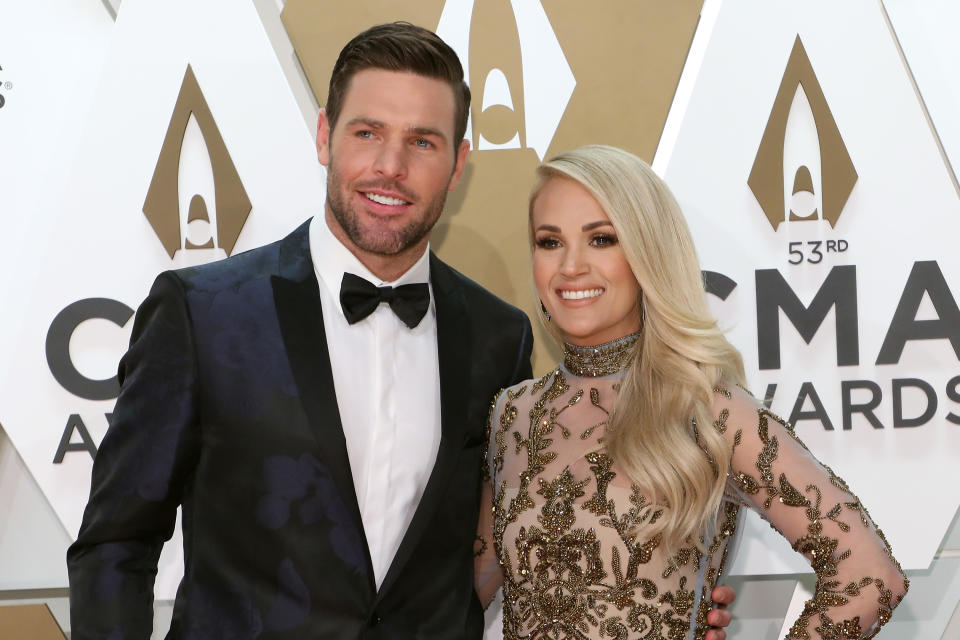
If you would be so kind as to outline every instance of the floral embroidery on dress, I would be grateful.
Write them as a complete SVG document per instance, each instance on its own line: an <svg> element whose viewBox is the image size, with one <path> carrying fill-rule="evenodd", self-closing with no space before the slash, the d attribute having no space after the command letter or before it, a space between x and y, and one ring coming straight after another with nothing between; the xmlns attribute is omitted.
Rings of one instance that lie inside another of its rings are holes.
<svg viewBox="0 0 960 640"><path fill-rule="evenodd" d="M705 637L712 590L720 581L743 504L756 509L791 540L794 549L808 557L817 576L817 590L791 629L791 638L871 638L887 620L909 586L884 537L842 479L812 457L787 424L739 390L717 387L714 429L728 440L731 458L727 489L712 533L698 545L685 545L668 558L658 536L643 538L643 526L663 515L663 508L650 509L649 497L622 472L603 446L603 437L622 376L577 377L562 367L543 377L504 391L491 409L489 444L493 499L492 550L504 573L504 630L506 639L680 639ZM866 548L876 548L894 570L888 577L853 575L843 562Z"/></svg>

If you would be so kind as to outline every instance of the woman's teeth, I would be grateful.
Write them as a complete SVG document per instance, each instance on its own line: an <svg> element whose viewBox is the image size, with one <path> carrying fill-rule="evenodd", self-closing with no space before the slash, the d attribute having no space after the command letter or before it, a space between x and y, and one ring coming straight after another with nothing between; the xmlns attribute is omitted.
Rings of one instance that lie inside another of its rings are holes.
<svg viewBox="0 0 960 640"><path fill-rule="evenodd" d="M603 293L605 289L599 288L595 289L579 290L562 290L559 292L562 299L569 300L574 300L597 297Z"/></svg>

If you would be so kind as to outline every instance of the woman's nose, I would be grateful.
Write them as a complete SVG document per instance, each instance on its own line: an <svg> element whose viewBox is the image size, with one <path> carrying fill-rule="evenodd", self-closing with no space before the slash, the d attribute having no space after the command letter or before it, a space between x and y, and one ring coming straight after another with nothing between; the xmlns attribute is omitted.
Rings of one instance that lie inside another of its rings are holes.
<svg viewBox="0 0 960 640"><path fill-rule="evenodd" d="M561 273L568 276L574 276L582 274L587 270L588 266L586 262L584 253L581 248L575 247L568 247L564 254L561 266Z"/></svg>

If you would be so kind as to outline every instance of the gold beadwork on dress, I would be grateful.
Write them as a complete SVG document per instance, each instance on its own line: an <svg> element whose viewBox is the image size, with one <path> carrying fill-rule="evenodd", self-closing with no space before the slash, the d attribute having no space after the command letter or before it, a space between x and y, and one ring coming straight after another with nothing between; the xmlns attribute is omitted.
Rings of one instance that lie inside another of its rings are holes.
<svg viewBox="0 0 960 640"><path fill-rule="evenodd" d="M564 357L564 366L573 374L582 377L601 377L614 374L626 368L633 355L633 348L640 336L640 332L634 333L604 344L588 347L574 345L567 343L563 343Z"/></svg>
<svg viewBox="0 0 960 640"><path fill-rule="evenodd" d="M602 445L607 419L619 388L619 378L576 378L559 369L539 379L504 391L490 419L490 469L493 492L491 554L504 573L504 640L635 640L686 640L704 640L713 587L720 584L742 503L757 510L810 560L818 579L815 593L791 628L790 638L844 640L872 638L887 621L909 586L884 537L858 499L829 468L816 462L787 424L734 387L715 389L713 428L730 443L731 461L727 487L712 531L699 547L688 543L668 557L659 537L643 538L643 527L663 516L667 507L652 509L643 489L631 483ZM879 550L878 575L862 575L848 559L855 556L861 560L870 549Z"/></svg>

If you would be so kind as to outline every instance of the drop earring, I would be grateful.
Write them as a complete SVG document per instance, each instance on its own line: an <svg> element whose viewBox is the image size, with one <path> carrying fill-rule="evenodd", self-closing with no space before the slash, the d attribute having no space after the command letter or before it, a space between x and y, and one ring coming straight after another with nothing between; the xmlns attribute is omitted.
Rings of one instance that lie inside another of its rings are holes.
<svg viewBox="0 0 960 640"><path fill-rule="evenodd" d="M541 309L541 310L544 316L548 322L552 319L541 299L540 303Z"/></svg>

